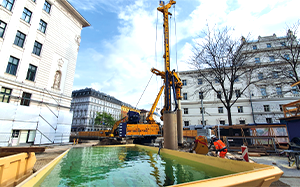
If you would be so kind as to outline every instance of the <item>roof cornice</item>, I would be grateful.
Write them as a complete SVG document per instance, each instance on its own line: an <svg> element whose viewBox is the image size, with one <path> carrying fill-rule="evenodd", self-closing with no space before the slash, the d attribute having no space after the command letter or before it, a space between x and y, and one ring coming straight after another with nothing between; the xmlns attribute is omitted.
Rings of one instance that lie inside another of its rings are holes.
<svg viewBox="0 0 300 187"><path fill-rule="evenodd" d="M81 25L82 23L82 27L86 27L91 26L89 22L72 6L74 5L72 5L66 0L57 0L57 2L58 2L65 8L66 8L67 11L78 20Z"/></svg>

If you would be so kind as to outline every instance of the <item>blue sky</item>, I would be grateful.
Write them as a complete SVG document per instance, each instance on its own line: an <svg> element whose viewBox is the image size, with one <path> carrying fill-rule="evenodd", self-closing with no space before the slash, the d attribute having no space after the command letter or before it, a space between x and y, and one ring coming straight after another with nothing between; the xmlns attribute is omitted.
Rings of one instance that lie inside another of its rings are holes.
<svg viewBox="0 0 300 187"><path fill-rule="evenodd" d="M159 0L68 0L83 16L92 26L83 29L81 35L81 43L78 55L73 88L75 90L91 87L132 105L149 110L162 84L160 77L153 76L145 92L138 105L137 104L152 74L149 70L153 67L163 71L163 30L162 13L157 12ZM236 37L246 36L250 33L252 39L257 39L258 35L265 36L274 34L281 36L285 35L285 26L295 23L299 18L298 9L300 4L300 0L195 0L177 0L176 5L169 10L173 15L170 22L171 68L181 71L190 69L186 63L191 54L190 50L195 39L206 24L222 27L227 26L235 28ZM157 107L161 108L163 104L163 98Z"/></svg>

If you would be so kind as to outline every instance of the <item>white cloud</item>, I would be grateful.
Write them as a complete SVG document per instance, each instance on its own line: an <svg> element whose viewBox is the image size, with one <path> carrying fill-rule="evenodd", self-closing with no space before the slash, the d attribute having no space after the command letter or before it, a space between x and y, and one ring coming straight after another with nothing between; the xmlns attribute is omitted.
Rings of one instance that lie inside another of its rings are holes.
<svg viewBox="0 0 300 187"><path fill-rule="evenodd" d="M160 70L164 70L162 55L162 14L156 12L156 7L152 7L148 1L123 1L89 0L85 1L75 0L70 0L70 2L80 9L87 10L96 11L98 7L108 7L113 12L117 13L120 23L118 27L119 34L101 41L101 45L106 49L100 51L92 46L80 53L79 60L81 62L76 68L76 77L89 80L81 84L86 85L111 95L122 101L135 106L144 90L152 74L150 70L153 66ZM177 42L182 44L177 48L179 72L190 69L186 62L191 55L192 39L197 36L207 23L211 26L230 26L235 28L237 37L251 33L254 38L275 33L279 36L284 24L298 19L297 0L258 0L250 1L238 0L236 4L228 3L231 1L219 0L199 0L199 6L196 6L187 17L182 18L176 24L176 39L174 32L174 26L171 27L171 69L177 69L175 55L176 49L174 45L177 37ZM158 92L161 85L161 78L154 75L138 106L149 110ZM177 18L184 15L185 9L180 8L180 4L184 3L188 4L192 1L177 1L177 10L176 14ZM157 34L156 37L156 30L157 14L158 16Z"/></svg>
<svg viewBox="0 0 300 187"><path fill-rule="evenodd" d="M74 78L80 78L80 75L75 73Z"/></svg>

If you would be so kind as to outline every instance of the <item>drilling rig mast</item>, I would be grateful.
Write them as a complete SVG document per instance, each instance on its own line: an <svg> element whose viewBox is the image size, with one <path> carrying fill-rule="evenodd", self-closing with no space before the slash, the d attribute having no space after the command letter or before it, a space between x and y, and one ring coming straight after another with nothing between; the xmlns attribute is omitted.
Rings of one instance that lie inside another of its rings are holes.
<svg viewBox="0 0 300 187"><path fill-rule="evenodd" d="M164 59L165 71L160 71L154 68L151 69L151 72L162 77L160 78L164 79L165 90L164 93L165 95L164 106L161 112L162 116L162 120L164 121L164 134L165 148L172 149L176 149L178 148L177 131L177 114L181 115L181 112L177 112L178 106L177 100L181 100L182 98L181 93L182 83L177 72L176 74L175 70L171 71L170 66L170 61L169 38L169 15L173 15L169 11L172 5L176 4L176 1L170 0L168 4L165 5L163 1L160 1L160 7L157 8L157 10L163 13L163 17L164 21L163 25L164 29L164 52L165 52L163 57ZM171 89L173 89L173 95L175 106L175 108L172 112ZM182 130L182 121L181 123L181 132Z"/></svg>

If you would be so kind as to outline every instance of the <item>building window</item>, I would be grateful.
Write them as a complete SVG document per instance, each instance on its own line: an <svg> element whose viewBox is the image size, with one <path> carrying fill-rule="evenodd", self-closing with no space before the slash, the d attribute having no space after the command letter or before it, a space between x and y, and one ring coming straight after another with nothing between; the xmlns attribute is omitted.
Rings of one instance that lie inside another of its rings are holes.
<svg viewBox="0 0 300 187"><path fill-rule="evenodd" d="M199 92L199 99L204 99L204 97L203 92Z"/></svg>
<svg viewBox="0 0 300 187"><path fill-rule="evenodd" d="M189 121L184 121L184 126L189 126Z"/></svg>
<svg viewBox="0 0 300 187"><path fill-rule="evenodd" d="M253 50L257 50L257 45L253 45Z"/></svg>
<svg viewBox="0 0 300 187"><path fill-rule="evenodd" d="M260 58L258 57L255 58L255 63L260 63Z"/></svg>
<svg viewBox="0 0 300 187"><path fill-rule="evenodd" d="M24 43L26 36L26 35L19 31L18 30L15 38L14 44L22 48L23 48Z"/></svg>
<svg viewBox="0 0 300 187"><path fill-rule="evenodd" d="M263 79L263 73L258 73L258 79L261 80Z"/></svg>
<svg viewBox="0 0 300 187"><path fill-rule="evenodd" d="M245 124L245 120L239 120L240 124Z"/></svg>
<svg viewBox="0 0 300 187"><path fill-rule="evenodd" d="M43 9L44 10L48 13L50 13L51 5L51 4L46 1L45 1Z"/></svg>
<svg viewBox="0 0 300 187"><path fill-rule="evenodd" d="M11 56L10 56L6 70L6 73L13 74L11 75L16 75L17 70L19 61L19 59L15 58Z"/></svg>
<svg viewBox="0 0 300 187"><path fill-rule="evenodd" d="M215 79L215 83L219 83L219 80L216 76Z"/></svg>
<svg viewBox="0 0 300 187"><path fill-rule="evenodd" d="M187 93L183 93L183 100L187 100Z"/></svg>
<svg viewBox="0 0 300 187"><path fill-rule="evenodd" d="M280 42L281 46L286 46L286 42Z"/></svg>
<svg viewBox="0 0 300 187"><path fill-rule="evenodd" d="M272 118L266 118L266 122L269 124L273 123L272 120Z"/></svg>
<svg viewBox="0 0 300 187"><path fill-rule="evenodd" d="M240 90L235 90L235 93L237 98L241 97L241 95Z"/></svg>
<svg viewBox="0 0 300 187"><path fill-rule="evenodd" d="M203 80L202 79L198 79L198 85L202 85L203 84Z"/></svg>
<svg viewBox="0 0 300 187"><path fill-rule="evenodd" d="M221 91L217 91L217 98L221 99Z"/></svg>
<svg viewBox="0 0 300 187"><path fill-rule="evenodd" d="M293 71L288 71L289 77L294 77L294 75Z"/></svg>
<svg viewBox="0 0 300 187"><path fill-rule="evenodd" d="M28 23L30 23L30 19L31 19L32 12L30 11L26 8L24 8L23 13L21 17L21 19L27 22Z"/></svg>
<svg viewBox="0 0 300 187"><path fill-rule="evenodd" d="M23 92L21 101L20 105L29 106L31 97L31 94L29 93Z"/></svg>
<svg viewBox="0 0 300 187"><path fill-rule="evenodd" d="M220 125L225 125L225 120L220 120Z"/></svg>
<svg viewBox="0 0 300 187"><path fill-rule="evenodd" d="M270 112L270 108L269 105L263 105L265 113L266 112Z"/></svg>
<svg viewBox="0 0 300 187"><path fill-rule="evenodd" d="M182 85L185 86L187 85L187 81L186 80L182 80Z"/></svg>
<svg viewBox="0 0 300 187"><path fill-rule="evenodd" d="M223 107L218 107L218 113L223 113Z"/></svg>
<svg viewBox="0 0 300 187"><path fill-rule="evenodd" d="M278 79L278 73L274 71L272 74L274 76L272 77L276 79L277 77Z"/></svg>
<svg viewBox="0 0 300 187"><path fill-rule="evenodd" d="M200 107L200 114L205 113L205 108L204 106L202 110L202 107Z"/></svg>
<svg viewBox="0 0 300 187"><path fill-rule="evenodd" d="M12 134L12 138L18 138L19 136L19 130L13 130Z"/></svg>
<svg viewBox="0 0 300 187"><path fill-rule="evenodd" d="M270 63L271 62L275 62L275 57L273 56L269 56Z"/></svg>
<svg viewBox="0 0 300 187"><path fill-rule="evenodd" d="M286 60L290 60L289 54L285 54L284 57Z"/></svg>
<svg viewBox="0 0 300 187"><path fill-rule="evenodd" d="M239 113L243 113L243 106L237 106L238 112Z"/></svg>
<svg viewBox="0 0 300 187"><path fill-rule="evenodd" d="M234 77L234 82L238 82L239 81L239 77L237 76Z"/></svg>
<svg viewBox="0 0 300 187"><path fill-rule="evenodd" d="M261 95L263 96L267 96L266 89L267 88L261 88Z"/></svg>
<svg viewBox="0 0 300 187"><path fill-rule="evenodd" d="M40 20L39 26L38 30L44 33L45 33L47 25L47 23L42 20Z"/></svg>
<svg viewBox="0 0 300 187"><path fill-rule="evenodd" d="M298 94L298 90L297 86L293 86L292 89L292 93L294 94Z"/></svg>
<svg viewBox="0 0 300 187"><path fill-rule="evenodd" d="M266 46L267 44L267 48L271 48L271 43L267 43Z"/></svg>
<svg viewBox="0 0 300 187"><path fill-rule="evenodd" d="M280 86L278 86L277 88L276 86L276 91L277 95L282 95L282 90Z"/></svg>
<svg viewBox="0 0 300 187"><path fill-rule="evenodd" d="M6 23L0 20L0 36L2 39L6 28Z"/></svg>
<svg viewBox="0 0 300 187"><path fill-rule="evenodd" d="M33 51L32 53L38 56L40 56L41 51L42 47L42 44L36 41L35 40Z"/></svg>
<svg viewBox="0 0 300 187"><path fill-rule="evenodd" d="M1 101L2 102L9 103L10 98L12 90L8 88L3 87L2 86L0 95Z"/></svg>
<svg viewBox="0 0 300 187"><path fill-rule="evenodd" d="M9 10L10 12L12 8L14 3L14 0L3 0L2 2L2 6Z"/></svg>
<svg viewBox="0 0 300 187"><path fill-rule="evenodd" d="M33 65L29 64L29 66L26 79L32 81L36 80L35 79L36 71L37 71L37 67Z"/></svg>
<svg viewBox="0 0 300 187"><path fill-rule="evenodd" d="M184 114L188 114L188 108L184 108Z"/></svg>

